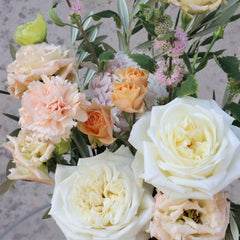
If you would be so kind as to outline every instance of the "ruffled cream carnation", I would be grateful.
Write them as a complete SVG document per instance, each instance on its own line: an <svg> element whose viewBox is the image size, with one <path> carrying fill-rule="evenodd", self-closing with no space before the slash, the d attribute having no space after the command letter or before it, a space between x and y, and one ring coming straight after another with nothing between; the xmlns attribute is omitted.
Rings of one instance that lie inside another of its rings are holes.
<svg viewBox="0 0 240 240"><path fill-rule="evenodd" d="M45 141L49 140L54 143L59 143L62 139L66 140L70 135L72 127L76 126L77 122L73 120L83 121L83 122L87 120L87 114L84 108L88 103L85 99L85 94L78 92L77 85L68 82L59 77L52 77L51 79L45 76L42 76L43 82L35 81L29 84L28 90L24 94L22 100L22 106L20 110L20 124L24 132L30 133L34 137Z"/></svg>
<svg viewBox="0 0 240 240"><path fill-rule="evenodd" d="M44 183L50 184L54 184L54 181L49 177L47 167L44 163L51 158L54 147L53 143L47 142L42 142L20 131L18 137L14 137L8 136L9 142L5 143L3 146L9 150L13 155L13 161L16 165L16 167L10 169L10 173L8 176L9 179L14 180L29 180Z"/></svg>
<svg viewBox="0 0 240 240"><path fill-rule="evenodd" d="M87 240L101 240L133 240L148 239L147 237L141 238L140 236L144 231L149 223L151 217L153 206L153 201L151 195L143 189L136 179L131 169L131 164L133 157L127 147L122 147L114 153L107 151L94 157L79 159L78 166L68 166L58 165L56 170L55 179L56 183L52 200L52 206L49 214L52 216L65 235L68 240L82 239Z"/></svg>
<svg viewBox="0 0 240 240"><path fill-rule="evenodd" d="M23 92L27 90L29 83L33 81L40 80L42 74L50 76L57 73L60 77L65 78L72 80L73 75L72 71L74 63L74 59L69 58L70 52L69 50L65 50L60 46L51 45L44 43L39 44L31 45L24 46L19 49L16 54L16 60L12 63L7 66L8 78L7 84L9 85L8 90L13 97L20 99L22 96Z"/></svg>
<svg viewBox="0 0 240 240"><path fill-rule="evenodd" d="M151 221L149 231L152 237L154 237L159 240L207 240L220 240L224 239L225 233L229 222L230 204L226 199L226 195L222 192L215 195L213 200L187 200L171 201L164 195L159 192L155 197L156 201L153 213L153 220Z"/></svg>

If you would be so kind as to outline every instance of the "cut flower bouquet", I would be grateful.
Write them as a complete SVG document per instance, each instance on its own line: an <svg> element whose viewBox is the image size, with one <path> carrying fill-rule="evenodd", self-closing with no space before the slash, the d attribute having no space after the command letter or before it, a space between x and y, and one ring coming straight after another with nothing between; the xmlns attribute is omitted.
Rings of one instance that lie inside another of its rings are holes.
<svg viewBox="0 0 240 240"><path fill-rule="evenodd" d="M2 146L10 151L12 156L7 168L6 181L0 185L0 192L3 193L12 188L17 180L32 181L52 185L51 205L43 217L52 217L68 240L93 239L116 240L120 239L133 240L147 239L168 240L235 240L239 239L240 219L240 206L229 199L225 188L240 177L240 60L235 56L225 56L222 49L214 51L213 47L216 42L224 38L225 27L240 18L236 12L240 5L238 0L196 1L159 1L137 0L133 1L117 0L118 12L108 10L83 14L84 8L80 1L65 1L69 9L69 19L62 20L57 13L57 3L50 7L48 13L52 21L59 27L70 28L72 50L47 42L47 24L41 14L34 20L18 27L13 39L21 46L17 48L10 44L13 61L7 67L7 91L1 90L1 94L7 94L21 102L18 117L4 112L4 116L18 121L20 127L8 135ZM206 67L210 61L214 61L225 73L227 85L221 107L215 100L215 91L211 99L206 100L198 98L198 83L196 74ZM99 35L100 24L91 24L105 18L112 18L116 25L116 32L119 43L119 50L115 50L110 44L105 42L107 36ZM137 46L131 47L130 38L143 31L147 37ZM178 11L174 16L168 14L168 8L173 5ZM6 235L7 231L2 234L2 238Z"/></svg>

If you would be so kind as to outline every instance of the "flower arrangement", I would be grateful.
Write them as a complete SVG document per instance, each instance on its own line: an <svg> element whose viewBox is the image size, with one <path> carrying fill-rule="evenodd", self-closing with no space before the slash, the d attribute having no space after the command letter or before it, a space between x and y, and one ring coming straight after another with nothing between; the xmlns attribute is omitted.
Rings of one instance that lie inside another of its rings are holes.
<svg viewBox="0 0 240 240"><path fill-rule="evenodd" d="M19 128L10 133L2 145L12 153L12 158L8 164L6 179L0 186L0 193L6 193L18 180L33 181L52 185L51 205L43 218L52 217L68 240L93 239L113 239L202 240L209 239L224 240L239 239L240 219L240 206L229 199L225 188L240 177L240 105L238 101L240 94L240 60L235 56L223 56L223 50L213 51L213 47L218 40L223 39L225 27L240 18L236 11L240 5L238 0L186 1L158 1L138 0L129 2L117 0L118 12L107 10L84 15L83 5L78 1L65 0L69 10L69 19L63 20L56 13L57 3L49 8L49 17L57 26L71 29L72 50L47 42L47 23L39 13L37 19L17 28L14 39L20 46L16 48L10 44L13 61L7 67L7 91L1 90L1 94L7 94L17 99L21 104L18 117L5 113L5 116L19 122ZM210 60L214 60L219 67L225 72L227 83L222 107L215 100L215 91L211 100L203 100L198 97L197 73L206 67ZM118 51L105 42L106 36L98 35L99 25L90 25L91 21L98 21L103 18L112 18L116 24L119 47ZM131 37L141 31L145 31L148 40L132 48L130 42ZM174 16L170 16L167 12L172 4L179 12ZM0 235L3 239L7 231Z"/></svg>

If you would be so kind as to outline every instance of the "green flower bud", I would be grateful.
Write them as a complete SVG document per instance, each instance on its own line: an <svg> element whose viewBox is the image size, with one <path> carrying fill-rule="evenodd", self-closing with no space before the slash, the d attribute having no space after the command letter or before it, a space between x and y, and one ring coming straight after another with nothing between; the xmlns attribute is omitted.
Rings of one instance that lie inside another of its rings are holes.
<svg viewBox="0 0 240 240"><path fill-rule="evenodd" d="M216 30L215 30L213 34L214 36L214 38L219 39L223 39L224 31L225 30L225 26L221 26Z"/></svg>
<svg viewBox="0 0 240 240"><path fill-rule="evenodd" d="M56 144L55 143L55 148L54 150L57 155L61 155L67 152L68 152L68 151L70 147L71 138L70 140L70 138L66 141L65 141L62 139L60 143Z"/></svg>
<svg viewBox="0 0 240 240"><path fill-rule="evenodd" d="M38 43L40 43L46 40L47 30L46 22L42 16L42 15L38 13L37 15L37 19L27 23L28 24L18 26L15 33L14 37L14 41L15 41L21 45L23 46Z"/></svg>

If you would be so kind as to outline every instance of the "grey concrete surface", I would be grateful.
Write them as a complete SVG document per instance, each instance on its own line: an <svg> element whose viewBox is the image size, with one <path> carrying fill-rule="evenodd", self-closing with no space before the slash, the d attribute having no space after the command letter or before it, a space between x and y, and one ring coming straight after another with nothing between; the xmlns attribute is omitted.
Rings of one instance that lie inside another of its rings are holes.
<svg viewBox="0 0 240 240"><path fill-rule="evenodd" d="M48 24L48 43L63 44L67 47L70 47L70 32L67 27L63 28L58 27L52 24L47 14L48 7L55 1L51 0L0 0L0 21L1 25L0 30L0 89L6 89L5 83L7 75L5 70L7 65L12 61L10 55L8 47L9 43L18 46L13 40L14 32L18 25L23 24L36 18L38 12L43 15ZM19 181L16 185L16 187L0 197L0 235L15 222L20 220L22 217L46 204L50 203L50 198L48 194L52 193L53 187L42 184ZM47 208L39 212L32 217L24 221L15 228L1 240L60 240L64 240L65 238L52 219L40 220ZM205 70L198 75L199 83L199 96L202 98L211 98L213 89L216 90L217 100L220 104L226 84L226 75L218 68L214 62L211 62L206 70ZM222 48L227 49L225 55L230 55L237 54L240 58L240 50L239 46L240 34L240 23L239 21L226 28L225 39L218 42L216 48ZM88 13L91 9L95 12L105 9L109 9L116 10L116 0L82 0L85 8L84 13ZM0 113L5 112L12 114L18 115L19 101L12 99L10 96L0 95ZM18 127L17 123L8 119L0 114L0 140L4 140L6 135ZM111 20L107 20L105 25L101 31L101 33L109 35L108 42L117 48L117 39L114 25ZM7 163L11 156L5 149L0 148L0 182L3 182L5 175L5 170ZM239 180L228 187L229 197L240 204L240 182ZM57 10L60 16L67 21L67 17L68 9L65 1L61 0ZM141 34L133 42L133 43L143 39ZM174 7L171 13L175 14Z"/></svg>

